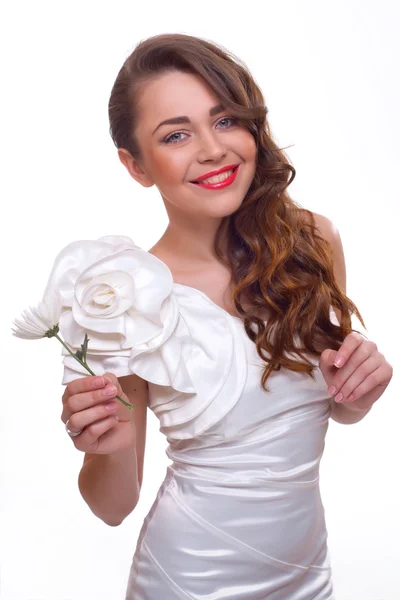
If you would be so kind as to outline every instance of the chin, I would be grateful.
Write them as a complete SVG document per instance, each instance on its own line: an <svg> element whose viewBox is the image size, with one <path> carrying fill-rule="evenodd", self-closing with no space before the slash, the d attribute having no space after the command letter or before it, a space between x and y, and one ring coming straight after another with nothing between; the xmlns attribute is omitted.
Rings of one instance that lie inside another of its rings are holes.
<svg viewBox="0 0 400 600"><path fill-rule="evenodd" d="M239 209L241 205L243 200L233 201L224 201L221 197L222 200L214 199L212 205L208 204L207 207L203 206L201 212L206 216L223 218L228 216L234 213Z"/></svg>

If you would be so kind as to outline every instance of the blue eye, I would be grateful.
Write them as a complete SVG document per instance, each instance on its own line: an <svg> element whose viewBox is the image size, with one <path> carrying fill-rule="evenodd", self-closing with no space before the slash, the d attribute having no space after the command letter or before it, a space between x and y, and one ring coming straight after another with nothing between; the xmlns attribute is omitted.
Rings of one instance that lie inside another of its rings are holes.
<svg viewBox="0 0 400 600"><path fill-rule="evenodd" d="M184 138L177 138L174 136L178 136L187 135L183 132L174 132L166 137L161 141L165 144L174 144L180 142ZM221 127L223 128L227 128L236 123L237 120L233 117L224 117L216 124L219 125L224 122L224 121L229 123L228 124L224 126Z"/></svg>
<svg viewBox="0 0 400 600"><path fill-rule="evenodd" d="M183 132L175 132L168 136L162 141L167 144L176 143L180 141L181 141L181 139L177 139L173 140L174 136L184 135Z"/></svg>
<svg viewBox="0 0 400 600"><path fill-rule="evenodd" d="M235 118L231 117L225 117L221 119L218 123L218 125L222 123L223 121L227 121L229 122L230 120L231 124L234 124L236 122Z"/></svg>

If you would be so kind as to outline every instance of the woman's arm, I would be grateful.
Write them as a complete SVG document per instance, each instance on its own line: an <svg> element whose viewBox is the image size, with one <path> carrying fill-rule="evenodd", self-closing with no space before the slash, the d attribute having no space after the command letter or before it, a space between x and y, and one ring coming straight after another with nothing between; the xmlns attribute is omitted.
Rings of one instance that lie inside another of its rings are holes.
<svg viewBox="0 0 400 600"><path fill-rule="evenodd" d="M140 489L138 478L138 464L136 446L110 454L98 455L91 455L84 463L81 469L78 482L81 495L84 499L93 513L107 524L111 526L117 526L121 524L125 517L133 511L139 499Z"/></svg>
<svg viewBox="0 0 400 600"><path fill-rule="evenodd" d="M338 229L334 225L327 217L314 213L315 223L321 235L329 242L333 249L333 258L335 277L338 285L344 294L346 294L346 268L343 247ZM334 398L331 398L331 418L339 423L346 424L352 424L358 422L368 413L370 409L362 410L355 407L351 408L345 405L335 402ZM334 307L334 311L340 323L341 315L340 310Z"/></svg>
<svg viewBox="0 0 400 600"><path fill-rule="evenodd" d="M148 399L148 383L134 374L117 379L134 409L132 416L132 425L135 429L135 443L128 448L109 454L85 454L83 465L80 472L78 481L80 493L94 514L110 526L118 526L134 509L138 503L143 477L143 469L146 434L146 423Z"/></svg>

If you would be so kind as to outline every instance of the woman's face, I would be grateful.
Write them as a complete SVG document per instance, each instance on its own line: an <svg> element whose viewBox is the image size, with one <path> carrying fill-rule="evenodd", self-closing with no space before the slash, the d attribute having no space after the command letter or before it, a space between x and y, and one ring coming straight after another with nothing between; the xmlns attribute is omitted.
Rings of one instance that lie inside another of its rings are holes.
<svg viewBox="0 0 400 600"><path fill-rule="evenodd" d="M154 78L142 87L138 104L139 114L136 136L141 152L140 162L135 161L126 150L119 149L119 157L132 176L144 186L156 185L162 196L169 216L174 212L183 212L186 216L223 217L232 213L238 209L254 177L256 166L256 144L252 134L229 115L229 111L220 106L220 101L199 76L177 71L173 71ZM209 173L231 165L238 166L232 184L210 189L194 183ZM174 123L162 123L167 120L179 121Z"/></svg>

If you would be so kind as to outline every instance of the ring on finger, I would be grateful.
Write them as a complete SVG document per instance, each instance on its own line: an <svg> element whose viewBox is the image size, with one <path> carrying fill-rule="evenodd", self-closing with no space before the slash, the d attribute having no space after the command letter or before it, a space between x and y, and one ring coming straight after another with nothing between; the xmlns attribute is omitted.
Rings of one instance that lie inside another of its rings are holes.
<svg viewBox="0 0 400 600"><path fill-rule="evenodd" d="M69 437L74 437L79 435L83 430L83 427L81 430L77 431L70 430L68 426L69 422L70 419L69 418L65 424L65 426L67 433L71 436Z"/></svg>

